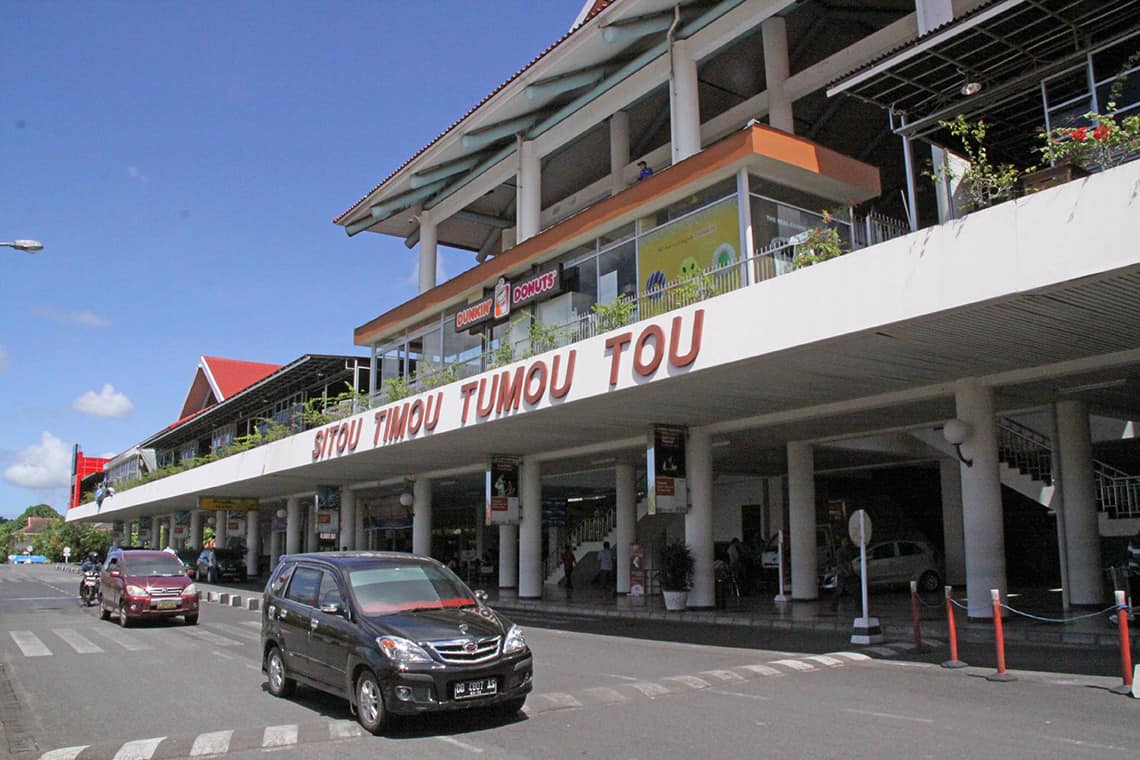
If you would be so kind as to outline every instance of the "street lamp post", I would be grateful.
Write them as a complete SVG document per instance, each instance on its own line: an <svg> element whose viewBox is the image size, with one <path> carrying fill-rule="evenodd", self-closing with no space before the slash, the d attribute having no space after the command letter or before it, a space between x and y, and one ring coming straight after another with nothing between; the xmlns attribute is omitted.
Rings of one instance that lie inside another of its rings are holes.
<svg viewBox="0 0 1140 760"><path fill-rule="evenodd" d="M34 240L21 239L12 241L0 242L0 247L9 247L21 251L33 254L42 250L44 246L41 242Z"/></svg>

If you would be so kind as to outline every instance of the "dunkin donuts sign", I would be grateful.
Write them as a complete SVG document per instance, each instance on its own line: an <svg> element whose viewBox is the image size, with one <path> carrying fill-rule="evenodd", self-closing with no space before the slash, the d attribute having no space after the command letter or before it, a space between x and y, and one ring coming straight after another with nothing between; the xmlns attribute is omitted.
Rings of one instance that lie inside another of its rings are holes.
<svg viewBox="0 0 1140 760"><path fill-rule="evenodd" d="M504 278L499 279L492 294L468 306L457 313L455 319L456 330L470 329L489 321L497 321L507 318L513 308L520 307L541 299L560 293L563 286L562 267L542 271L513 282Z"/></svg>

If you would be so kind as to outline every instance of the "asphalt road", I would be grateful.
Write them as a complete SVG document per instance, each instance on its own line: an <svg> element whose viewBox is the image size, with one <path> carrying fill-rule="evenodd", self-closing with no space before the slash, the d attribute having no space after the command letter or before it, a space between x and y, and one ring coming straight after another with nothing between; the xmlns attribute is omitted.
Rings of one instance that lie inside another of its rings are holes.
<svg viewBox="0 0 1140 760"><path fill-rule="evenodd" d="M1140 701L1110 693L1120 678L1077 673L1014 670L1015 683L991 683L983 678L993 667L948 671L901 651L897 657L874 658L793 632L783 642L739 642L701 639L690 629L646 631L642 626L564 619L525 621L536 660L536 687L522 716L510 720L475 712L403 722L385 737L361 736L343 701L303 689L290 701L268 695L258 661L258 612L206 604L197 627L160 623L123 630L77 602L78 578L46 567L0 566L0 758L91 758L260 757L271 751L288 758L556 758L735 758L744 757L857 758L910 757L1097 758L1135 756L1140 736L1135 729Z"/></svg>

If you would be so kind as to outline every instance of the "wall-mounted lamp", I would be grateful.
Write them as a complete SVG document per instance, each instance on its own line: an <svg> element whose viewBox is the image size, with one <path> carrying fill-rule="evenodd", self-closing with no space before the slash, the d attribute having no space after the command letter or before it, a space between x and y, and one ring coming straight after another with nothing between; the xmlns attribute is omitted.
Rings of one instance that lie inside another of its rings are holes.
<svg viewBox="0 0 1140 760"><path fill-rule="evenodd" d="M982 83L977 81L966 81L960 89L961 94L968 97L976 94L983 89Z"/></svg>
<svg viewBox="0 0 1140 760"><path fill-rule="evenodd" d="M400 494L399 499L400 505L406 508L411 507L414 502L414 495L409 491L405 491Z"/></svg>
<svg viewBox="0 0 1140 760"><path fill-rule="evenodd" d="M215 525L216 521L216 517L212 515L207 519L207 523L212 526Z"/></svg>
<svg viewBox="0 0 1140 760"><path fill-rule="evenodd" d="M943 427L943 435L946 441L954 446L960 461L972 468L973 460L965 458L961 451L961 446L969 436L971 432L969 424L957 418L946 421Z"/></svg>
<svg viewBox="0 0 1140 760"><path fill-rule="evenodd" d="M275 514L277 518L281 518L282 519L286 517L287 513L285 509L278 509Z"/></svg>

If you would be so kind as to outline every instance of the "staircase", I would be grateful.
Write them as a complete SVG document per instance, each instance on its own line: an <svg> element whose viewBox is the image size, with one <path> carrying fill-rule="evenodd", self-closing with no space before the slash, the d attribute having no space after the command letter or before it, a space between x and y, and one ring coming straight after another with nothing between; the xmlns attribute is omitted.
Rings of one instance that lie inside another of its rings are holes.
<svg viewBox="0 0 1140 760"><path fill-rule="evenodd" d="M1054 487L1052 472L1052 446L1049 437L1007 418L1000 418L998 441L1001 483L1048 508L1053 508ZM1131 475L1095 459L1093 465L1100 533L1107 536L1133 535L1140 526L1140 476ZM915 436L929 445L951 456L956 456L953 447L944 440L939 431L933 430L912 431Z"/></svg>
<svg viewBox="0 0 1140 760"><path fill-rule="evenodd" d="M611 507L579 522L571 530L569 535L565 540L572 548L575 559L575 567L579 566L586 557L601 550L605 541L609 541L613 546L616 542L616 507ZM562 546L550 547L550 552L544 561L545 584L557 584L565 577L561 560Z"/></svg>

